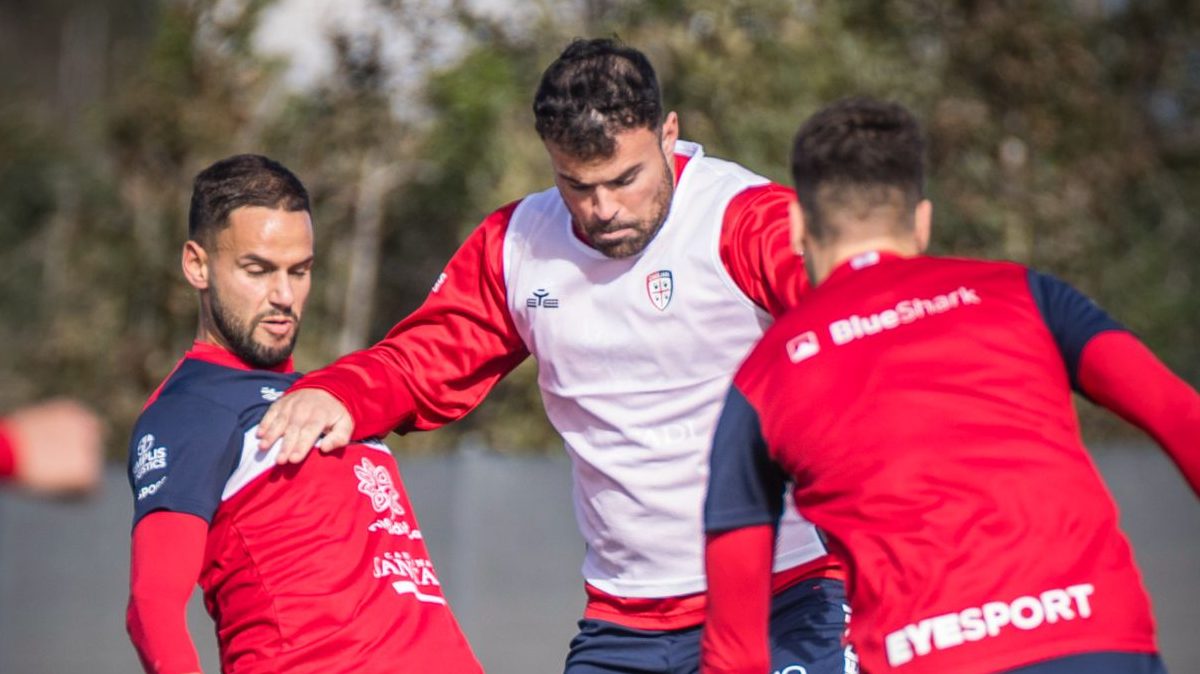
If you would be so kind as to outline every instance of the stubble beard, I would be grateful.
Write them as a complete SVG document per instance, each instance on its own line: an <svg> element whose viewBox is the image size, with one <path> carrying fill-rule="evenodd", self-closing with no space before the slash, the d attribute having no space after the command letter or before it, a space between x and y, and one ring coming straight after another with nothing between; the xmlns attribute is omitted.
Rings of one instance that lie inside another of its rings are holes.
<svg viewBox="0 0 1200 674"><path fill-rule="evenodd" d="M294 313L275 310L263 312L253 317L246 323L242 323L234 313L226 309L213 285L209 290L209 297L213 322L218 332L228 346L231 352L244 362L258 369L271 369L284 363L291 355L298 337L300 324ZM293 320L294 326L290 340L284 345L273 348L259 343L253 339L253 331L260 321L271 316L287 316Z"/></svg>
<svg viewBox="0 0 1200 674"><path fill-rule="evenodd" d="M605 256L614 259L621 259L631 257L640 253L646 248L659 232L669 213L674 191L674 174L664 162L663 178L655 198L655 209L650 218L643 220L634 220L614 221L600 228L585 231L589 244ZM631 238L608 242L598 240L599 235L608 232L616 231L627 228L633 229L637 234Z"/></svg>

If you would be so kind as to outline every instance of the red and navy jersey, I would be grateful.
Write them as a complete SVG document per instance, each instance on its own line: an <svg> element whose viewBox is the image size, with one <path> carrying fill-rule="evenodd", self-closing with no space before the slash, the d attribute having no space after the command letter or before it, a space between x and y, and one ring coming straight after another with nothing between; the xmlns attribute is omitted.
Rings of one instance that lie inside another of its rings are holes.
<svg viewBox="0 0 1200 674"><path fill-rule="evenodd" d="M156 392L136 424L130 451L129 476L135 499L134 523L157 510L194 514L210 523L200 580L207 608L216 623L223 672L479 672L480 668L446 602L392 456L385 446L375 441L356 443L330 454L313 453L302 465L275 466L277 447L260 452L255 432L268 407L300 376L293 372L249 369L228 352L198 343Z"/></svg>
<svg viewBox="0 0 1200 674"><path fill-rule="evenodd" d="M850 634L867 672L970 674L999 671L1047 658L1089 651L1155 651L1150 605L1126 538L1118 529L1117 509L1082 443L1071 395L1082 350L1097 334L1124 329L1070 285L1017 264L928 257L901 258L870 253L844 264L769 330L736 376L714 439L705 529L717 532L773 522L789 478L799 512L818 527L848 563L853 621Z"/></svg>

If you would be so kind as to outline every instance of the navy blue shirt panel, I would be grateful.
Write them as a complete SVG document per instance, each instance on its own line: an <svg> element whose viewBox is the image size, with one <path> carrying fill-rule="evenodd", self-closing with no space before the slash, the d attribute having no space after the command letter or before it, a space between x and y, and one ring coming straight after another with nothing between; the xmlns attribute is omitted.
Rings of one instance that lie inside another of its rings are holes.
<svg viewBox="0 0 1200 674"><path fill-rule="evenodd" d="M189 513L210 521L219 505L227 480L240 460L245 433L256 425L268 408L300 375L230 368L196 359L183 362L162 388L157 398L143 413L136 424L130 446L128 476L134 495L134 524L151 512L158 510Z"/></svg>
<svg viewBox="0 0 1200 674"><path fill-rule="evenodd" d="M715 532L765 524L777 525L781 514L787 477L782 469L770 456L761 429L758 413L735 386L731 387L715 432L710 460L709 488L705 506L705 530Z"/></svg>
<svg viewBox="0 0 1200 674"><path fill-rule="evenodd" d="M1031 292L1044 320L1051 332L1067 367L1072 388L1079 392L1078 372L1079 362L1084 348L1091 339L1101 332L1116 330L1125 331L1125 327L1111 317L1088 297L1067 283L1053 276L1030 269L1028 275Z"/></svg>

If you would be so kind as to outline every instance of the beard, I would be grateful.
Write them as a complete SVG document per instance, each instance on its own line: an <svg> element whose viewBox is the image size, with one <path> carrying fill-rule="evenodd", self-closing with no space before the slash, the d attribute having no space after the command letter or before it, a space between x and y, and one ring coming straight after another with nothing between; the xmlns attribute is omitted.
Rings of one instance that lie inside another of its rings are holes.
<svg viewBox="0 0 1200 674"><path fill-rule="evenodd" d="M254 368L267 369L279 366L291 356L299 331L300 324L297 316L291 311L270 310L262 312L245 322L240 321L234 313L226 308L220 300L215 286L210 286L209 293L211 308L215 326L233 354ZM274 348L261 344L254 340L253 331L263 319L277 316L292 318L294 327L290 340L286 344Z"/></svg>
<svg viewBox="0 0 1200 674"><path fill-rule="evenodd" d="M585 225L576 219L577 230L582 232L589 245L607 257L617 259L631 257L643 251L659 232L669 212L674 190L674 180L673 171L664 163L663 178L653 200L653 211L648 219L638 219L614 220L602 223L594 221ZM618 231L624 229L633 229L636 233L633 237L612 241L608 241L598 238L603 234Z"/></svg>

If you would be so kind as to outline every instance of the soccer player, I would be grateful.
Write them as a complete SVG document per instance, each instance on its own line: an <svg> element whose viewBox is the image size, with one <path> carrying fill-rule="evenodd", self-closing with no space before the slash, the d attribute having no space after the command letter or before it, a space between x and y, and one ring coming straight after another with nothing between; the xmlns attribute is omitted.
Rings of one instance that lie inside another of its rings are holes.
<svg viewBox="0 0 1200 674"><path fill-rule="evenodd" d="M150 399L136 426L130 447L129 476L135 497L128 630L147 673L199 672L199 662L185 623L185 606L197 581L203 587L206 607L216 623L223 672L229 674L331 672L377 673L482 672L448 607L390 452L376 440L354 443L301 465L276 466L277 446L260 451L254 432L267 406L300 376L292 371L291 356L310 286L313 240L308 196L301 182L282 165L259 155L238 155L213 164L196 176L189 215L189 238L182 249L182 269L199 298L198 339Z"/></svg>
<svg viewBox="0 0 1200 674"><path fill-rule="evenodd" d="M22 486L39 495L70 495L90 490L98 484L101 472L104 425L94 412L78 401L62 398L24 406L0 418L0 481L6 481Z"/></svg>
<svg viewBox="0 0 1200 674"><path fill-rule="evenodd" d="M655 72L642 53L610 40L574 41L544 73L533 104L537 126L554 170L555 186L507 205L488 216L453 256L423 306L396 326L382 342L303 378L263 419L262 447L284 438L280 461L299 461L323 432L322 451L359 437L435 428L468 414L498 381L531 354L537 359L543 403L573 462L576 517L587 546L583 567L588 604L565 663L568 674L607 672L694 672L699 665L699 638L705 600L702 513L710 438L733 370L770 321L805 290L802 267L788 247L787 208L791 192L735 164L708 157L698 145L680 140L676 113L664 113ZM778 670L815 674L843 674L847 665L840 638L845 622L842 570L831 560L813 528L791 513L782 524L774 566L773 662Z"/></svg>
<svg viewBox="0 0 1200 674"><path fill-rule="evenodd" d="M820 111L799 130L791 158L799 203L792 203L793 237L816 286L795 308L775 323L736 374L715 434L705 515L710 598L703 656L705 673L766 672L766 614L771 542L785 479L791 477L794 502L848 564L852 622L849 633L865 672L909 674L1056 673L1118 674L1161 673L1150 606L1112 499L1083 446L1071 396L1073 388L1147 431L1175 461L1193 489L1200 493L1200 396L1107 314L1065 282L1014 263L925 256L933 208L923 196L923 142L916 120L900 105L851 98Z"/></svg>

